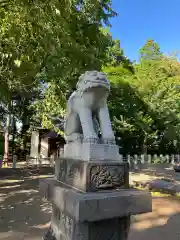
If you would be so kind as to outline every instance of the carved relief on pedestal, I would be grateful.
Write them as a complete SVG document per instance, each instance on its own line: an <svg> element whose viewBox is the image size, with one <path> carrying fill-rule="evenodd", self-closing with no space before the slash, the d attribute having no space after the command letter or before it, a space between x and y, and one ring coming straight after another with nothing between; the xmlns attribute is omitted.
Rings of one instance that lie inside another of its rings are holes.
<svg viewBox="0 0 180 240"><path fill-rule="evenodd" d="M69 170L68 174L68 178L72 179L70 180L74 180L78 178L79 178L80 173L80 169L77 167L71 166L71 168Z"/></svg>
<svg viewBox="0 0 180 240"><path fill-rule="evenodd" d="M90 162L87 161L64 159L59 160L67 163L66 168L63 172L66 172L66 176L65 180L61 178L58 179L58 180L78 189L86 192L95 191L99 191L103 189L109 189L124 188L129 186L128 175L128 165L124 163L120 163L116 161L112 162L112 160L100 162L102 161ZM59 174L60 177L63 174Z"/></svg>
<svg viewBox="0 0 180 240"><path fill-rule="evenodd" d="M91 184L92 188L103 189L109 188L113 188L120 187L125 184L125 174L123 170L118 166L93 166L91 169Z"/></svg>

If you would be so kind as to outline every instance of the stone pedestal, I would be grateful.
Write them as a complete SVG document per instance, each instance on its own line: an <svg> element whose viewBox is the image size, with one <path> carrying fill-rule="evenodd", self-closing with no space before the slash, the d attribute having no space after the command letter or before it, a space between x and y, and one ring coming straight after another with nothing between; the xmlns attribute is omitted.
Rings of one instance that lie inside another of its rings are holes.
<svg viewBox="0 0 180 240"><path fill-rule="evenodd" d="M127 240L130 223L130 216L137 214L149 212L152 210L151 196L149 192L137 190L129 189L129 174L128 163L123 163L116 159L94 159L90 160L88 156L93 154L89 152L84 160L75 158L63 158L56 160L55 173L55 177L53 178L45 179L40 181L40 194L52 202L52 214L51 225L43 240ZM103 149L105 146L101 146Z"/></svg>
<svg viewBox="0 0 180 240"><path fill-rule="evenodd" d="M130 216L151 211L151 198L150 193L143 191L128 189L97 192L88 192L86 193L79 191L57 182L54 178L48 179L42 180L40 184L41 191L41 195L52 201L53 210L52 215L51 227L48 232L46 237L43 239L47 240L54 239L59 240L63 239L84 240L126 240L127 238L130 225Z"/></svg>

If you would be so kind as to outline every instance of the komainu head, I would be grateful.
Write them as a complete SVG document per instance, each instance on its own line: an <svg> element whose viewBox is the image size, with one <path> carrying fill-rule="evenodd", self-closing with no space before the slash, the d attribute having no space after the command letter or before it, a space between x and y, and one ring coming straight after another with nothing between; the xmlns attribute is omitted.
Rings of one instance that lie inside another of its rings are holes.
<svg viewBox="0 0 180 240"><path fill-rule="evenodd" d="M106 76L103 72L93 71L87 71L82 75L81 75L78 82L76 86L79 91L83 92L89 89L94 88L105 88L109 93L110 89L110 83Z"/></svg>

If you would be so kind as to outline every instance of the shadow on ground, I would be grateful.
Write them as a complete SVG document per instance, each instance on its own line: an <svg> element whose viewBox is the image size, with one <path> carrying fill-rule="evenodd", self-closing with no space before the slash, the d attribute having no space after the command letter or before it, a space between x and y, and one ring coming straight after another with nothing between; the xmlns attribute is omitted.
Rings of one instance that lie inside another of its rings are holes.
<svg viewBox="0 0 180 240"><path fill-rule="evenodd" d="M9 177L4 178L0 180L0 239L7 240L16 240L41 239L49 224L51 214L51 205L40 197L38 192L39 178L46 177L45 175L41 176L31 174L27 174L30 176L23 177L15 174Z"/></svg>
<svg viewBox="0 0 180 240"><path fill-rule="evenodd" d="M180 239L180 230L179 226L180 218L180 199L177 197L168 196L170 197L153 197L153 209L152 213L143 214L135 217L134 216L129 237L129 240L140 240L146 238L146 240L151 240L149 239L158 240L165 239L170 240ZM136 181L139 182L151 182L155 184L157 189L161 187L162 189L163 185L154 179L157 178L168 180L165 185L169 185L171 188L171 181L178 185L180 184L180 173L173 170L173 165L165 163L163 164L139 164L135 170L131 170L130 175L130 182Z"/></svg>
<svg viewBox="0 0 180 240"><path fill-rule="evenodd" d="M152 177L167 178L169 178L180 182L180 172L175 172L173 169L173 168L172 164L165 163L163 164L141 164L137 165L136 169L135 170L131 170L132 174L136 174L136 175L140 174L144 174Z"/></svg>
<svg viewBox="0 0 180 240"><path fill-rule="evenodd" d="M48 227L51 216L51 204L43 200L39 195L38 191L39 177L46 177L38 174L24 177L20 176L14 176L13 179L4 178L0 180L0 239L5 240L41 240ZM129 240L162 240L176 240L180 238L180 230L179 226L180 218L180 202L179 198L173 197L155 197L153 200L153 212L132 217L132 222Z"/></svg>
<svg viewBox="0 0 180 240"><path fill-rule="evenodd" d="M137 173L143 173L149 175L161 177L165 176L167 177L171 177L178 176L180 177L180 173L174 171L173 169L173 165L169 163L161 163L157 164L139 164L137 165L135 170L132 170L132 172ZM180 178L178 179L180 180Z"/></svg>
<svg viewBox="0 0 180 240"><path fill-rule="evenodd" d="M143 239L150 240L150 239L157 240L162 240L160 239L167 240L176 240L180 238L180 230L179 226L180 218L180 200L174 197L166 197L168 198L160 197L161 198L157 197L153 199L153 209L152 213L149 213L140 215L133 217L130 234L129 236L129 240L145 240Z"/></svg>

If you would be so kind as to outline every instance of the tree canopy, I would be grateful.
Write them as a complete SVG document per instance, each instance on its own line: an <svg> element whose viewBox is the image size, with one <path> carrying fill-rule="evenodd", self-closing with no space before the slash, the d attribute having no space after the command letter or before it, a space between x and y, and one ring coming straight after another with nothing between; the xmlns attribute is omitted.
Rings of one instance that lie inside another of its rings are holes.
<svg viewBox="0 0 180 240"><path fill-rule="evenodd" d="M174 142L179 143L179 135L180 125L179 112L180 94L179 90L180 82L180 63L176 57L166 56L160 51L159 45L152 40L148 40L140 50L140 58L139 63L133 64L134 73L130 72L122 66L110 67L103 69L107 73L113 85L110 100L110 108L112 112L111 114L116 132L116 133L121 139L119 143L123 148L122 152L139 153L150 152L170 153L178 151L177 146L174 145Z"/></svg>
<svg viewBox="0 0 180 240"><path fill-rule="evenodd" d="M131 61L126 57L118 39L113 39L110 33L110 18L117 15L112 9L110 0L102 1L82 0L37 0L33 1L17 0L11 0L0 5L0 95L1 111L0 118L3 126L11 132L16 131L13 121L20 121L22 125L21 133L17 133L17 138L27 135L31 125L40 124L45 128L58 130L54 126L51 120L52 116L64 117L67 99L73 90L80 74L87 70L101 70L107 74L111 82L111 91L109 99L109 107L117 142L121 147L121 153L136 153L153 152L170 153L179 151L180 121L179 107L180 103L180 64L176 56L166 56L161 50L159 45L152 39L148 39L139 51L139 59L137 63ZM10 117L9 121L6 116Z"/></svg>

